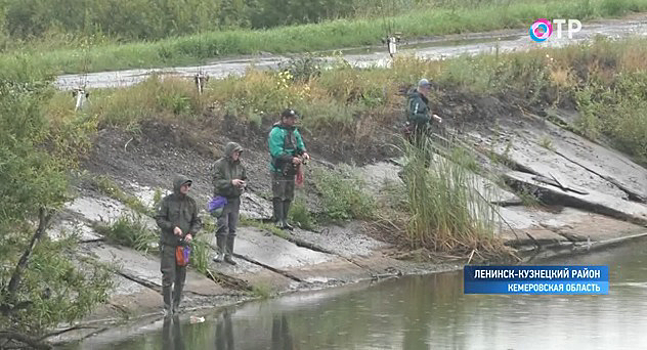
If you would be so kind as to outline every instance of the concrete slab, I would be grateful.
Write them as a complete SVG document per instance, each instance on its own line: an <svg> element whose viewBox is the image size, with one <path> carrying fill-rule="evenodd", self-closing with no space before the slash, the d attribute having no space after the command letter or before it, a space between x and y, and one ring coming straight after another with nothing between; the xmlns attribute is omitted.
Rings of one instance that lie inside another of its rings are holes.
<svg viewBox="0 0 647 350"><path fill-rule="evenodd" d="M219 263L211 262L210 267L215 271L233 279L242 281L249 286L261 288L270 288L273 292L289 290L299 285L297 282L285 276L262 267L240 258L234 258L237 264L234 266L223 262ZM235 251L238 255L238 250L236 246ZM213 243L215 247L215 239Z"/></svg>
<svg viewBox="0 0 647 350"><path fill-rule="evenodd" d="M76 213L80 215L89 222L110 222L129 212L125 205L115 200L108 197L96 197L80 196L65 205L65 209L73 213Z"/></svg>
<svg viewBox="0 0 647 350"><path fill-rule="evenodd" d="M534 245L537 240L541 245L559 242L593 242L635 235L647 231L644 227L602 215L571 208L564 208L558 213L525 207L510 207L501 209L501 214L511 225L518 235L518 239L507 226L503 226L500 235L508 244L525 245Z"/></svg>
<svg viewBox="0 0 647 350"><path fill-rule="evenodd" d="M159 259L155 259L149 256L141 254L129 248L121 247L116 247L105 244L98 244L90 249L91 254L95 256L100 262L113 264L127 277L142 284L161 292L161 281L162 277ZM185 291L200 295L217 295L226 293L225 289L206 277L199 274L190 268L187 272Z"/></svg>
<svg viewBox="0 0 647 350"><path fill-rule="evenodd" d="M366 165L357 169L360 176L365 182L366 188L374 195L379 194L386 184L393 183L402 184L402 181L398 175L398 172L403 168L391 162L379 162L372 164Z"/></svg>
<svg viewBox="0 0 647 350"><path fill-rule="evenodd" d="M316 284L332 284L342 282L358 281L359 280L370 279L372 275L371 271L363 268L346 260L337 258L336 260L315 265L306 266L301 268L286 270L291 274L309 283Z"/></svg>
<svg viewBox="0 0 647 350"><path fill-rule="evenodd" d="M63 220L52 225L50 229L47 232L48 236L54 241L69 237L76 234L80 242L85 242L98 240L104 238L97 233L88 225L78 220L70 219L72 220Z"/></svg>
<svg viewBox="0 0 647 350"><path fill-rule="evenodd" d="M523 203L520 197L509 191L503 189L491 180L477 174L471 174L472 177L471 184L489 203L500 205L519 205Z"/></svg>
<svg viewBox="0 0 647 350"><path fill-rule="evenodd" d="M643 200L647 199L647 169L635 163L627 156L619 152L608 147L603 147L584 138L550 124L550 137L556 153L609 181L625 191L638 196Z"/></svg>
<svg viewBox="0 0 647 350"><path fill-rule="evenodd" d="M385 184L392 183L399 184L403 183L398 174L402 167L391 162L378 162L358 169L366 182L367 187L373 195L380 195ZM477 174L471 174L472 178L471 182L475 189L492 203L506 205L516 205L522 203L521 199L515 194L501 188L491 180ZM401 159L396 161L400 164L404 164L404 160ZM434 154L434 159L438 161L440 156Z"/></svg>
<svg viewBox="0 0 647 350"><path fill-rule="evenodd" d="M144 205L151 207L154 205L154 201L156 189L146 186L140 185L134 182L128 184L132 187L131 193L137 197ZM159 188L161 197L162 198L171 193L171 190Z"/></svg>
<svg viewBox="0 0 647 350"><path fill-rule="evenodd" d="M506 181L510 182L514 186L525 186L530 188L541 196L541 199L549 203L559 204L592 212L607 215L622 220L626 220L641 225L647 225L647 206L643 204L629 201L618 197L592 190L586 195L573 192L567 192L557 187L540 182L533 179L534 175L525 173L512 171L505 174Z"/></svg>
<svg viewBox="0 0 647 350"><path fill-rule="evenodd" d="M240 255L276 269L284 270L292 268L296 268L328 262L334 259L334 256L310 250L310 249L299 247L295 244L281 238L250 227L240 227L237 233L235 252Z"/></svg>
<svg viewBox="0 0 647 350"><path fill-rule="evenodd" d="M275 273L281 275L285 279L278 279L274 276L262 271L254 271L245 267L246 262L235 267L226 267L218 271L228 275L253 281L267 284L281 288L294 288L299 285L294 283L301 281L314 284L326 284L343 282L371 277L371 271L354 264L346 259L333 255L301 247L291 242L281 238L253 228L245 227L238 230L235 252L246 259L266 266Z"/></svg>
<svg viewBox="0 0 647 350"><path fill-rule="evenodd" d="M378 250L389 247L390 245L372 238L362 233L361 223L356 222L352 222L344 226L335 225L327 227L320 233L298 229L293 230L292 236L295 238L321 248L327 251L343 257L349 258L361 256L368 256Z"/></svg>
<svg viewBox="0 0 647 350"><path fill-rule="evenodd" d="M574 242L599 241L631 236L647 231L645 227L595 214L588 214L579 221L570 225L565 225L555 229L556 232Z"/></svg>
<svg viewBox="0 0 647 350"><path fill-rule="evenodd" d="M603 194L623 199L629 198L626 193L610 182L561 156L553 151L543 147L532 140L541 140L545 135L539 131L535 131L531 129L520 130L520 137L512 138L509 144L498 144L493 147L494 151L500 156L506 157L512 161L522 166L533 173L542 175L548 178L553 174L559 178L563 179L570 184L589 190L593 190Z"/></svg>
<svg viewBox="0 0 647 350"><path fill-rule="evenodd" d="M539 227L535 227L531 228L527 228L515 230L516 236L513 231L507 230L501 232L500 236L506 244L513 246L537 246L535 245L543 246L563 243L570 242L567 238L551 230Z"/></svg>

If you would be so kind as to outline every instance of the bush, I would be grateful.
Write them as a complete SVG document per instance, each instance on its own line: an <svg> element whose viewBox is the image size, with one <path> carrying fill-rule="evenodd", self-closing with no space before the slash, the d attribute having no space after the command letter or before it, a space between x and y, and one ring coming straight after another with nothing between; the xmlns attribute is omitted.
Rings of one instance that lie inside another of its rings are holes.
<svg viewBox="0 0 647 350"><path fill-rule="evenodd" d="M376 205L373 198L364 191L364 184L360 177L352 173L351 168L348 165L339 172L333 172L321 169L314 169L314 175L316 190L321 194L324 208L324 214L328 219L335 220L348 220L352 219L367 220L373 218Z"/></svg>
<svg viewBox="0 0 647 350"><path fill-rule="evenodd" d="M47 331L63 322L71 322L85 316L98 304L106 300L110 286L110 277L104 269L74 263L75 239L66 239L54 242L48 239L46 231L54 214L70 198L68 172L78 169L78 156L82 153L77 147L87 139L84 121L72 120L61 123L50 123L42 112L42 104L52 96L48 83L32 83L39 72L30 72L24 66L22 70L0 73L0 164L2 200L0 206L0 268L0 328L8 332L0 332L0 343L4 347L18 347L26 340L43 348L47 337Z"/></svg>
<svg viewBox="0 0 647 350"><path fill-rule="evenodd" d="M301 228L307 230L312 230L314 227L314 222L311 214L307 207L305 199L301 196L296 196L296 198L292 205L290 209L289 216L290 220Z"/></svg>

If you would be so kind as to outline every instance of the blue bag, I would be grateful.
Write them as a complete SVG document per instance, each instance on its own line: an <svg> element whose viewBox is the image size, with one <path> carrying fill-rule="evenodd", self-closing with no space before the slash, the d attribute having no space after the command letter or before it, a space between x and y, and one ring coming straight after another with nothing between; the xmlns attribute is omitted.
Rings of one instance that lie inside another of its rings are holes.
<svg viewBox="0 0 647 350"><path fill-rule="evenodd" d="M227 204L227 200L225 197L219 196L215 196L217 197L214 197L209 201L207 210L212 216L217 218L221 216L225 206Z"/></svg>

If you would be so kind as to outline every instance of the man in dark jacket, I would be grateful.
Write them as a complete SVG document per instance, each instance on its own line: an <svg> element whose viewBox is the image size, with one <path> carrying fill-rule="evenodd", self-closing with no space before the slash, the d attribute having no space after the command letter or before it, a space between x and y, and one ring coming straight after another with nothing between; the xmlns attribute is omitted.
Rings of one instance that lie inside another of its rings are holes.
<svg viewBox="0 0 647 350"><path fill-rule="evenodd" d="M173 193L165 197L160 203L156 217L156 223L161 228L160 240L162 283L165 314L170 315L178 311L186 276L186 266L178 266L176 262L176 248L181 245L188 245L201 228L201 221L199 217L196 203L194 199L188 196L192 181L187 177L180 175L173 181Z"/></svg>
<svg viewBox="0 0 647 350"><path fill-rule="evenodd" d="M219 252L214 259L215 262L222 262L224 254L224 259L228 264L236 265L232 258L234 243L239 215L240 203L240 197L246 186L246 182L247 178L245 169L240 160L243 149L238 143L230 142L225 146L224 156L214 163L212 170L212 183L214 187L214 196L221 196L227 198L227 203L217 221L216 238Z"/></svg>
<svg viewBox="0 0 647 350"><path fill-rule="evenodd" d="M426 136L426 132L428 128L432 118L439 123L443 120L434 114L430 115L431 111L428 98L431 88L431 83L426 79L421 79L418 84L418 87L412 91L407 95L407 118L413 129L413 144L420 146Z"/></svg>
<svg viewBox="0 0 647 350"><path fill-rule="evenodd" d="M412 133L409 137L409 142L423 152L425 167L429 167L433 158L432 152L428 144L429 130L432 118L439 123L443 122L441 118L434 114L430 116L431 112L428 98L431 88L430 82L426 79L420 79L417 89L412 90L407 96L406 109L408 123Z"/></svg>
<svg viewBox="0 0 647 350"><path fill-rule="evenodd" d="M268 143L271 159L270 168L272 179L272 184L274 217L277 227L284 229L293 229L287 220L291 202L294 198L295 180L296 179L297 167L302 161L310 158L307 152L301 135L295 125L298 117L296 112L291 109L286 109L281 116L281 122L274 124L268 136Z"/></svg>

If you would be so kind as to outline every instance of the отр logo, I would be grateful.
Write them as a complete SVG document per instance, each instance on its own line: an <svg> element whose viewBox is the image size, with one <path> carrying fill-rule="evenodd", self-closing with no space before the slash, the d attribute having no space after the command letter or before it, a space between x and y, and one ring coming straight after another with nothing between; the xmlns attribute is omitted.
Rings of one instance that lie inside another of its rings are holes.
<svg viewBox="0 0 647 350"><path fill-rule="evenodd" d="M530 26L529 33L531 39L537 42L542 42L546 40L551 36L552 32L552 26L551 22L546 19L542 18L537 20Z"/></svg>

